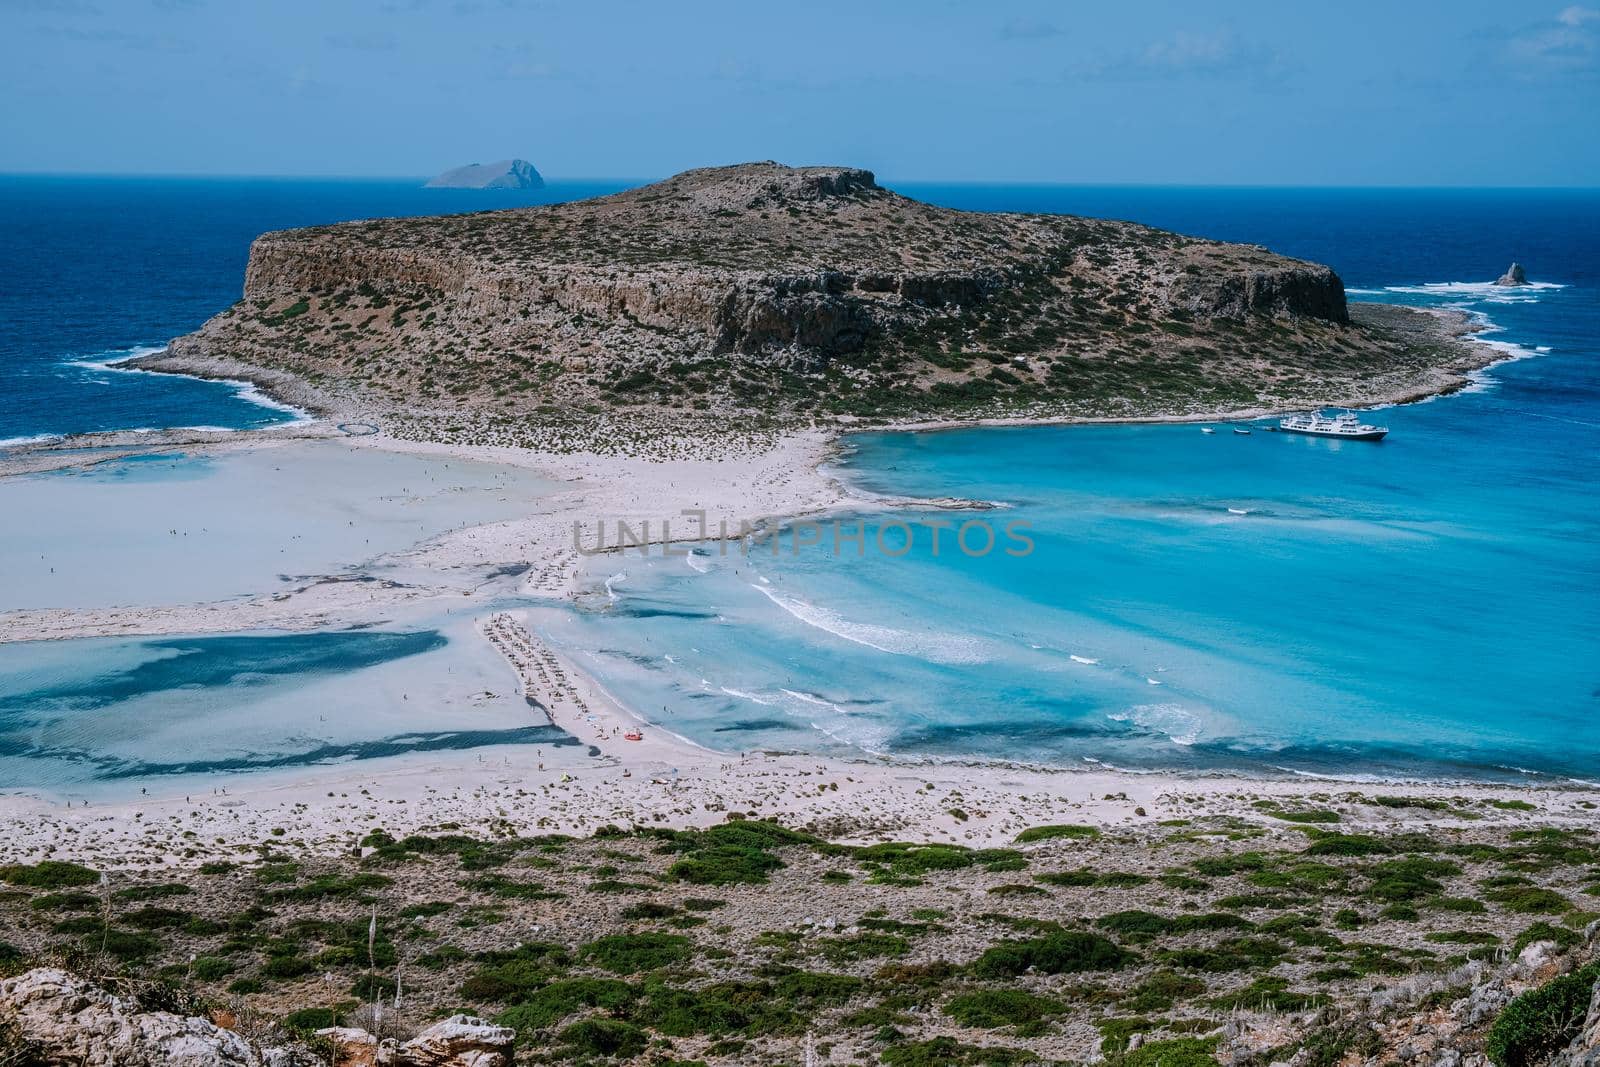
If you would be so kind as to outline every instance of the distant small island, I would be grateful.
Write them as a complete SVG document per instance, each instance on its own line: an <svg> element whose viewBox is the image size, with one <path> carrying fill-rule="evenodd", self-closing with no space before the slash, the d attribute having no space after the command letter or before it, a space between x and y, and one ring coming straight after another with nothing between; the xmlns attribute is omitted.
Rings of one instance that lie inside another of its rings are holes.
<svg viewBox="0 0 1600 1067"><path fill-rule="evenodd" d="M426 182L424 188L481 189L539 189L546 184L533 164L521 159L506 159L485 164L474 163L448 170Z"/></svg>

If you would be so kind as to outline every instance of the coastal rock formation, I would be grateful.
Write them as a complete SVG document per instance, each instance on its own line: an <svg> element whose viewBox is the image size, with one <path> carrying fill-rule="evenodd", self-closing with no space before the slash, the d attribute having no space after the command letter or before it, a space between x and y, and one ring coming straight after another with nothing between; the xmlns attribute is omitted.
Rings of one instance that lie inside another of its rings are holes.
<svg viewBox="0 0 1600 1067"><path fill-rule="evenodd" d="M494 1025L474 1016L458 1014L428 1028L414 1038L402 1044L394 1061L397 1067L508 1067L512 1062L516 1030Z"/></svg>
<svg viewBox="0 0 1600 1067"><path fill-rule="evenodd" d="M1497 279L1495 284L1499 286L1520 286L1527 285L1528 281L1524 269L1520 263L1514 261L1504 274Z"/></svg>
<svg viewBox="0 0 1600 1067"><path fill-rule="evenodd" d="M536 189L545 186L542 177L531 163L520 159L507 159L485 164L474 163L446 171L426 182L424 188L491 189Z"/></svg>
<svg viewBox="0 0 1600 1067"><path fill-rule="evenodd" d="M316 1035L333 1046L341 1063L377 1067L510 1067L514 1057L515 1030L491 1024L475 1016L457 1014L424 1030L415 1037L402 1043L392 1039L382 1040L366 1030L352 1027L332 1027L319 1030Z"/></svg>
<svg viewBox="0 0 1600 1067"><path fill-rule="evenodd" d="M881 187L869 171L842 167L792 168L769 162L685 172L666 181L590 201L447 217L372 220L265 234L252 245L243 300L142 366L265 381L288 373L332 397L431 412L471 411L502 416L644 407L723 415L748 412L867 416L1017 412L1102 414L1278 402L1303 396L1346 397L1351 380L1438 363L1370 314L1353 321L1342 283L1331 269L1248 246L1191 238L1130 223L1054 215L965 212L914 201Z"/></svg>
<svg viewBox="0 0 1600 1067"><path fill-rule="evenodd" d="M16 1041L23 1043L32 1058L21 1062L76 1067L312 1067L317 1061L308 1054L285 1048L259 1048L234 1032L199 1017L183 1017L166 1011L144 1011L129 999L116 996L84 980L55 969L39 968L0 983L0 1023L7 1024Z"/></svg>

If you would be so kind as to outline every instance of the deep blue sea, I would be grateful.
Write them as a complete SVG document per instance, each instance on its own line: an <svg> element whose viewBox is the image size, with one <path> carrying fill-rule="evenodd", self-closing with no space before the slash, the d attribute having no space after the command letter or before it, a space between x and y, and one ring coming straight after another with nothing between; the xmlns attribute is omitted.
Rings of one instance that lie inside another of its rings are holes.
<svg viewBox="0 0 1600 1067"><path fill-rule="evenodd" d="M1460 308L1481 318L1508 358L1460 395L1372 414L1393 432L1378 446L1184 426L991 429L852 437L837 467L867 491L1001 500L1005 509L946 518L1025 523L1035 548L1025 557L932 550L924 529L904 555L809 550L752 556L608 559L592 565L596 592L548 633L640 711L705 744L1157 768L1280 770L1337 776L1600 777L1600 192L936 186L888 183L915 197L977 210L1060 211L1131 219L1189 233L1256 243L1335 266L1353 297ZM538 196L427 191L393 182L0 178L0 439L83 430L179 425L257 426L292 417L226 385L99 369L101 361L191 329L237 297L249 238L267 229L347 218L476 209L609 191L628 183L553 186ZM1510 292L1486 285L1517 258L1538 286ZM928 518L911 512L870 519L868 545L881 525Z"/></svg>
<svg viewBox="0 0 1600 1067"><path fill-rule="evenodd" d="M0 175L0 442L64 433L181 426L255 428L291 420L296 414L266 402L244 386L106 369L107 362L162 347L240 298L250 240L268 230L370 217L441 214L545 203L615 192L627 182L566 182L533 191L426 190L417 181L48 177Z"/></svg>

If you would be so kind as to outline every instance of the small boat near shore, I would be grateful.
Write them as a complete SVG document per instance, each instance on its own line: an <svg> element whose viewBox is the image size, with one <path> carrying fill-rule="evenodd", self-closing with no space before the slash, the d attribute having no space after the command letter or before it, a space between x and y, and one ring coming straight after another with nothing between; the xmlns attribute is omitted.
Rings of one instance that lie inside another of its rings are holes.
<svg viewBox="0 0 1600 1067"><path fill-rule="evenodd" d="M1388 428L1360 422L1359 416L1353 411L1343 411L1331 417L1320 411L1293 414L1282 419L1278 423L1278 431L1304 435L1366 441L1380 441L1388 434Z"/></svg>
<svg viewBox="0 0 1600 1067"><path fill-rule="evenodd" d="M1233 427L1232 432L1236 435L1241 435L1246 436L1251 435L1252 431L1247 428L1237 427Z"/></svg>
<svg viewBox="0 0 1600 1067"><path fill-rule="evenodd" d="M1202 427L1201 430L1202 434L1211 435L1215 433L1214 429L1210 427Z"/></svg>

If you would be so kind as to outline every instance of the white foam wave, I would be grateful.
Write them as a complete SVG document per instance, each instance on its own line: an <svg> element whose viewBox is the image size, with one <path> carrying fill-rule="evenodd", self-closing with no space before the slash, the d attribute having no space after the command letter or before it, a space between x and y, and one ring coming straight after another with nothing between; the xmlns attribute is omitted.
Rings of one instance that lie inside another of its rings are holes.
<svg viewBox="0 0 1600 1067"><path fill-rule="evenodd" d="M696 552L690 551L684 557L686 563L689 568L699 573L708 573L710 569L710 564L704 562L702 557Z"/></svg>
<svg viewBox="0 0 1600 1067"><path fill-rule="evenodd" d="M728 696L752 702L764 706L773 706L774 702L763 698L755 694L722 685L719 690Z"/></svg>
<svg viewBox="0 0 1600 1067"><path fill-rule="evenodd" d="M124 349L109 350L96 357L65 361L64 365L93 370L120 373L145 373L138 368L121 366L126 361L166 351L166 346L132 346Z"/></svg>
<svg viewBox="0 0 1600 1067"><path fill-rule="evenodd" d="M914 656L934 662L968 664L985 662L987 658L974 640L933 632L915 633L886 626L853 622L833 611L779 594L763 586L752 586L791 616L803 623L849 641L889 654Z"/></svg>
<svg viewBox="0 0 1600 1067"><path fill-rule="evenodd" d="M1085 665L1096 665L1100 662L1099 659L1082 656L1075 654L1070 654L1069 657L1073 662Z"/></svg>
<svg viewBox="0 0 1600 1067"><path fill-rule="evenodd" d="M1474 297L1506 297L1567 288L1563 283L1535 282L1520 286L1500 286L1492 282L1430 282L1413 285L1385 286L1381 292L1416 295L1454 295ZM1365 293L1372 292L1368 290L1346 290Z"/></svg>
<svg viewBox="0 0 1600 1067"><path fill-rule="evenodd" d="M844 708L817 695L805 692L792 690L784 688L780 690L785 695L806 704L816 707L824 707L841 716L848 716L852 714Z"/></svg>
<svg viewBox="0 0 1600 1067"><path fill-rule="evenodd" d="M1204 722L1199 714L1174 702L1162 704L1138 705L1125 712L1112 713L1107 716L1113 721L1132 723L1140 728L1164 734L1172 743L1185 747L1195 745L1204 731Z"/></svg>
<svg viewBox="0 0 1600 1067"><path fill-rule="evenodd" d="M0 439L0 449L60 439L61 435L53 434L39 434L30 436L22 436Z"/></svg>
<svg viewBox="0 0 1600 1067"><path fill-rule="evenodd" d="M611 603L617 602L620 598L616 592L614 586L625 582L627 578L627 572L619 572L607 578L604 583L604 588Z"/></svg>
<svg viewBox="0 0 1600 1067"><path fill-rule="evenodd" d="M138 374L160 373L202 381L212 381L230 387L238 398L257 406L292 415L291 425L313 421L313 416L302 409L267 396L252 382L241 379L211 379L165 371L157 372L126 365L128 361L166 351L164 346L134 346L124 349L110 350L95 357L64 361L63 365L105 373ZM198 429L195 427L179 427L186 429Z"/></svg>

